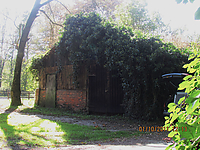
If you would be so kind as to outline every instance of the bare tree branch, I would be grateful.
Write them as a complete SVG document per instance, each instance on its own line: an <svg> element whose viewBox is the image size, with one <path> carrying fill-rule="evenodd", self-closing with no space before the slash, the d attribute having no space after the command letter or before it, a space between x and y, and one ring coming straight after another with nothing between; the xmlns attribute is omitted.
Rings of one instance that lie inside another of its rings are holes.
<svg viewBox="0 0 200 150"><path fill-rule="evenodd" d="M63 27L63 25L53 22L49 16L48 16L44 10L38 10L41 11L44 15L45 13L45 16L49 19L51 23L59 26Z"/></svg>
<svg viewBox="0 0 200 150"><path fill-rule="evenodd" d="M18 27L17 26L15 23L15 22L17 18L16 17L14 21L9 17L6 15L2 13L2 15L9 19L13 22L15 27L18 29L20 28Z"/></svg>
<svg viewBox="0 0 200 150"><path fill-rule="evenodd" d="M71 13L67 7L61 2L58 0L54 0L57 1L59 3L71 14Z"/></svg>
<svg viewBox="0 0 200 150"><path fill-rule="evenodd" d="M55 21L55 19L53 11L51 7L50 2L48 5L51 13L53 17L54 23Z"/></svg>
<svg viewBox="0 0 200 150"><path fill-rule="evenodd" d="M51 2L52 1L54 0L49 0L45 2L41 4L40 3L40 7L41 7Z"/></svg>

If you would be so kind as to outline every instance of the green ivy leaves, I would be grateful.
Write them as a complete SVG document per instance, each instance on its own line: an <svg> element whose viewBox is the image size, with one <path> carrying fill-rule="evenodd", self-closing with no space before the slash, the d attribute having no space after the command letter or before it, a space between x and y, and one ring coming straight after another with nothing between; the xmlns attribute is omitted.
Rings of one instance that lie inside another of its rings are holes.
<svg viewBox="0 0 200 150"><path fill-rule="evenodd" d="M153 120L162 118L163 104L171 89L164 83L160 81L161 75L165 73L178 71L182 70L182 62L187 61L186 56L181 54L182 51L171 44L164 43L159 39L153 37L147 38L144 36L135 36L131 28L125 27L124 26L120 27L103 19L98 15L94 13L88 14L67 15L65 23L64 31L57 47L57 53L60 57L69 58L71 64L73 64L74 74L74 81L76 82L78 76L82 65L84 65L90 73L90 65L99 65L108 69L116 71L121 78L123 83L122 84L124 92L124 101L126 112L132 117L137 117L137 119Z"/></svg>

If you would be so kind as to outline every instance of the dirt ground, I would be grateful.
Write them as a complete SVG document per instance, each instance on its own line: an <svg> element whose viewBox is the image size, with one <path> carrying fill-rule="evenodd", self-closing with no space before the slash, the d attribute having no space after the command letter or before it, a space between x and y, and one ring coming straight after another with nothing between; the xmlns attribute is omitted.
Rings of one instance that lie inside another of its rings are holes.
<svg viewBox="0 0 200 150"><path fill-rule="evenodd" d="M62 122L67 122L71 124L75 124L93 126L98 126L104 129L112 131L120 131L124 130L135 131L139 131L139 126L141 130L142 128L140 127L150 127L154 126L154 127L158 126L162 126L162 123L152 122L146 122L132 121L121 119L116 120L116 117L115 119L111 117L111 119L94 119L96 118L89 120L77 118L72 118L64 116L59 117L51 116L36 114L30 114L20 113L19 111L15 110L14 115L21 115L25 118L28 117L35 118L39 117L40 118L52 120L58 120ZM135 136L128 138L118 138L110 140L104 141L87 142L85 146L84 144L83 147L79 147L81 146L80 144L78 148L76 144L76 148L73 146L68 147L67 149L93 149L93 147L88 148L89 145L94 145L98 146L99 149L108 149L110 148L104 146L112 145L131 146L140 146L140 147L151 144L161 144L163 149L171 142L166 140L168 133L167 131L163 132L148 132L148 134L144 134L139 136ZM5 109L0 109L0 113L4 113ZM23 148L26 149L30 149L28 148ZM58 149L62 149L62 146L61 148ZM35 149L40 149L38 148L37 148Z"/></svg>
<svg viewBox="0 0 200 150"><path fill-rule="evenodd" d="M12 112L14 116L15 115L20 115L24 117L24 120L26 117L33 118L40 118L52 120L58 120L63 122L67 122L71 124L75 124L93 126L98 126L104 129L112 131L120 131L125 130L134 131L138 131L140 126L142 127L161 126L160 123L158 126L156 123L152 123L133 121L128 121L112 119L108 120L98 119L86 120L82 120L78 118L71 118L63 116L61 117L50 116L42 115L36 114L38 115L28 114L22 114L19 112ZM128 138L118 138L110 140L104 141L87 142L86 144L89 145L134 145L141 146L149 144L162 144L166 145L171 141L164 140L167 136L168 132L164 131L166 132L148 132L148 134L144 134L139 136L135 136Z"/></svg>
<svg viewBox="0 0 200 150"><path fill-rule="evenodd" d="M144 122L132 121L117 120L115 119L106 120L102 119L82 120L79 118L72 118L63 116L61 117L50 116L42 115L30 115L30 114L28 115L35 118L36 117L52 120L57 120L63 122L67 122L71 124L85 125L90 126L97 126L107 130L114 131L121 131L125 130L134 131L139 131L139 127L150 127L155 126L153 127L160 126L158 127L162 126L161 124ZM131 138L126 138L116 139L109 141L101 141L91 142L87 142L87 144L93 144L102 143L115 145L116 144L130 145L131 144L139 144L158 143L167 143L166 139L165 141L164 139L167 137L168 133L167 131L163 132L146 132L149 134L145 134L140 136L135 136Z"/></svg>
<svg viewBox="0 0 200 150"><path fill-rule="evenodd" d="M107 120L102 119L82 120L79 118L70 118L62 116L62 117L49 116L41 115L37 115L37 117L38 117L51 120L58 120L63 122L67 122L73 124L85 125L92 126L98 126L104 129L112 131L121 131L125 130L134 131L139 131L139 127L150 127L154 126L154 127L158 126L161 127L162 125L161 123L151 122L152 123L147 122L129 121L120 120L112 119ZM96 144L101 143L102 145L106 144L106 145L110 144L114 145L118 144L123 145L143 145L151 143L160 143L167 144L169 141L163 139L167 138L168 132L166 131L162 131L164 132L148 132L148 134L146 134L139 136L134 136L130 138L123 138L105 141L99 141L91 142L87 142L87 144Z"/></svg>

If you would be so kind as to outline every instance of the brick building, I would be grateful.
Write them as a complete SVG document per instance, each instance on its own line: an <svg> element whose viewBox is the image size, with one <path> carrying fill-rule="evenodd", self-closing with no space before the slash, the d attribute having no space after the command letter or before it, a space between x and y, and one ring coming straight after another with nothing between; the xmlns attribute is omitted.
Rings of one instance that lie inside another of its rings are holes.
<svg viewBox="0 0 200 150"><path fill-rule="evenodd" d="M38 68L39 72L39 88L36 93L37 105L44 107L50 107L65 108L76 111L86 111L90 113L123 113L122 103L123 99L123 94L121 82L121 79L117 76L115 71L109 71L103 67L92 63L89 72L84 65L79 68L81 68L77 79L78 86L75 86L73 82L73 66L69 61L67 56L60 56L56 55L56 51L54 47L53 49L46 54L42 59L42 67ZM62 65L62 69L58 70L58 60Z"/></svg>

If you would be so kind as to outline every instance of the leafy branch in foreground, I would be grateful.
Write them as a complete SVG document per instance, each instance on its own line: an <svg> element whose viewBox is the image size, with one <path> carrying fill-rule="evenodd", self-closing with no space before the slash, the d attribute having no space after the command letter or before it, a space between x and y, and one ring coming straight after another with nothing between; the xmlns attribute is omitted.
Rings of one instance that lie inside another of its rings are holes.
<svg viewBox="0 0 200 150"><path fill-rule="evenodd" d="M165 149L171 149L174 145L176 149L193 149L195 150L200 148L200 89L199 91L200 85L200 52L198 48L194 48L194 53L190 55L189 59L191 62L187 64L184 65L183 68L187 68L187 70L191 75L186 76L183 81L179 86L178 90L184 90L185 88L185 92L188 93L188 97L184 97L179 100L178 104L172 103L168 104L170 115L170 117L165 117L166 121L165 122L165 127L170 131L171 131L168 136L173 138L174 142L176 142L171 145L170 145ZM176 124L174 121L177 120Z"/></svg>

